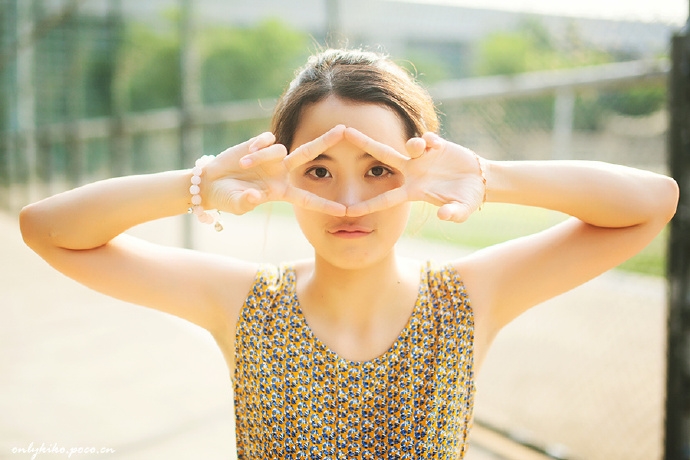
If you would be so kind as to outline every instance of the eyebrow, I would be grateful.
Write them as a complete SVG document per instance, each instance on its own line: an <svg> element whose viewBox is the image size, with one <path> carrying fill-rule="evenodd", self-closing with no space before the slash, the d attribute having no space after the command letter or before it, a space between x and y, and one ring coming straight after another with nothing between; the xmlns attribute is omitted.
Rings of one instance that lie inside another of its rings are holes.
<svg viewBox="0 0 690 460"><path fill-rule="evenodd" d="M333 157L325 153L322 153L310 161L334 161ZM370 158L375 158L370 154L366 152L359 156L358 160L367 160Z"/></svg>

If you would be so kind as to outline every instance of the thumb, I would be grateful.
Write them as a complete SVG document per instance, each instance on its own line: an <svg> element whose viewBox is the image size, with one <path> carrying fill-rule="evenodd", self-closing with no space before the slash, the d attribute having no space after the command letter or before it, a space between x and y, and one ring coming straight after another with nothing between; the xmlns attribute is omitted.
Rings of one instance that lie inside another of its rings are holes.
<svg viewBox="0 0 690 460"><path fill-rule="evenodd" d="M408 154L411 159L417 158L421 156L424 152L427 146L426 142L423 138L415 137L410 139L406 143L405 147Z"/></svg>
<svg viewBox="0 0 690 460"><path fill-rule="evenodd" d="M231 192L227 198L227 210L233 214L240 215L250 211L260 204L262 204L265 200L264 194L256 189L251 188L244 190Z"/></svg>
<svg viewBox="0 0 690 460"><path fill-rule="evenodd" d="M455 201L443 205L437 210L437 215L440 220L449 221L460 223L465 222L470 216L473 213L474 209L465 203Z"/></svg>

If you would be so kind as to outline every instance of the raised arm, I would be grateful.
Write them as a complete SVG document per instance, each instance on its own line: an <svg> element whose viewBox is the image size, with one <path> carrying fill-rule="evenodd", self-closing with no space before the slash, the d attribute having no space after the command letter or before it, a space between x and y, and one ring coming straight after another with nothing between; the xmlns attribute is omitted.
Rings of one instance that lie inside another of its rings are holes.
<svg viewBox="0 0 690 460"><path fill-rule="evenodd" d="M592 161L535 161L493 162L483 161L486 165L487 197L489 201L535 206L559 211L594 226L619 228L654 223L665 225L675 213L678 191L675 181L667 176L624 166Z"/></svg>
<svg viewBox="0 0 690 460"><path fill-rule="evenodd" d="M542 232L484 249L457 263L458 270L462 271L476 301L487 313L489 334L493 334L528 308L571 289L618 265L641 250L660 232L675 213L679 190L674 180L662 175L618 165L581 161L491 162L483 160L487 182L487 201L549 208L573 217L564 222Z"/></svg>
<svg viewBox="0 0 690 460"><path fill-rule="evenodd" d="M19 213L22 234L26 243L40 255L54 247L76 250L84 250L96 248L104 245L126 230L138 224L157 219L182 214L189 208L189 188L191 171L181 170L145 175L128 176L95 182L70 191L64 192L27 206Z"/></svg>
<svg viewBox="0 0 690 460"><path fill-rule="evenodd" d="M161 246L140 240L122 233L135 225L156 219L186 213L191 203L190 184L193 171L183 170L110 179L90 184L46 199L25 207L20 214L20 226L25 243L60 272L89 287L110 296L163 311L191 321L218 336L225 336L233 326L240 308L255 276L256 265L233 259L189 250ZM344 207L289 186L285 147L274 143L274 138L269 132L229 149L219 155L203 169L200 194L204 207L240 214L267 200L286 200L327 212L344 214ZM342 127L310 143L306 148L315 156L342 138Z"/></svg>
<svg viewBox="0 0 690 460"><path fill-rule="evenodd" d="M28 246L60 272L89 287L112 297L164 311L190 321L220 336L228 324L230 310L239 308L242 296L248 292L255 268L249 264L198 252L153 244L121 233L135 225L156 219L185 213L189 206L189 189L192 172L184 170L111 179L98 182L56 195L25 207L20 214L20 225L23 237ZM228 286L227 279L235 279L232 291L222 287Z"/></svg>

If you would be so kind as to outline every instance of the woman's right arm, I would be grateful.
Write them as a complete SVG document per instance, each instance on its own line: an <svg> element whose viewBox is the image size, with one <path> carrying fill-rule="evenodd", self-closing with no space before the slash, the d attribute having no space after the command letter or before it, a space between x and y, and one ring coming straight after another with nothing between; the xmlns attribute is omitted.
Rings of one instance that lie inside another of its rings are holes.
<svg viewBox="0 0 690 460"><path fill-rule="evenodd" d="M157 245L123 234L127 229L144 222L185 213L190 205L191 169L110 179L94 183L56 195L25 207L20 214L20 225L23 237L28 246L60 272L95 290L115 298L149 307L175 315L205 328L217 337L225 337L232 332L241 307L253 283L257 265L230 258L195 251ZM344 127L339 126L293 151L288 161L285 146L274 144L275 138L270 132L225 150L203 168L201 193L203 206L241 215L266 201L286 201L318 211L338 215L345 215L345 207L289 185L288 176L290 169L310 160L342 140Z"/></svg>
<svg viewBox="0 0 690 460"><path fill-rule="evenodd" d="M26 244L57 270L83 284L106 295L166 312L190 321L216 334L223 334L232 323L251 285L256 266L236 260L188 250L157 245L123 234L129 228L151 220L185 213L189 206L189 188L192 172L183 170L110 179L94 183L56 195L25 207L20 214L20 228Z"/></svg>

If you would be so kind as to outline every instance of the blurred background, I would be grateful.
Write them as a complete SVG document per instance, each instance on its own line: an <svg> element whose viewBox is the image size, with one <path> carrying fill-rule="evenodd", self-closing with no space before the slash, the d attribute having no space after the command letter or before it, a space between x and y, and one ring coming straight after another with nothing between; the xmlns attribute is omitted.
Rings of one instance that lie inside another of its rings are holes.
<svg viewBox="0 0 690 460"><path fill-rule="evenodd" d="M310 54L327 46L362 47L387 53L416 76L435 98L442 121L442 135L494 160L581 159L608 161L668 173L668 86L671 37L689 17L686 0L578 2L503 1L265 0L246 2L231 0L0 0L0 212L13 217L25 203L100 178L189 167L200 154L213 154L266 130L276 98ZM547 458L600 459L651 459L662 457L665 375L665 275L667 234L663 233L643 252L586 288L534 309L502 333L479 377L476 442L497 456L501 439L519 443ZM408 233L411 241L468 251L546 228L564 217L546 211L489 204L465 225L451 225L435 221L432 210L418 205ZM28 407L11 401L10 390L21 386L11 372L24 367L11 352L23 342L11 339L6 325L4 373L6 411L0 411L0 428L12 427L0 445L31 438L30 422L16 424L16 413ZM199 247L208 239L181 217L163 231L172 244ZM255 212L287 227L290 209L277 205ZM6 299L13 320L19 316L18 297Z"/></svg>

